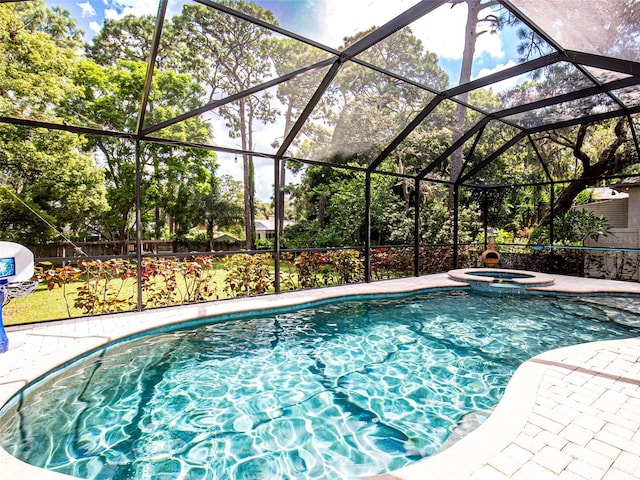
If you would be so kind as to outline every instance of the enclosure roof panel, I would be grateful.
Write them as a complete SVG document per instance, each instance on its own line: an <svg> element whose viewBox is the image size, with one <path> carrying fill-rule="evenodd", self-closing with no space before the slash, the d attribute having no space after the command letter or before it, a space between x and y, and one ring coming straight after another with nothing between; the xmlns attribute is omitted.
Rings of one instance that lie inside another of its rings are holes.
<svg viewBox="0 0 640 480"><path fill-rule="evenodd" d="M636 0L372 0L256 0L252 2L229 0L158 0L154 38L149 39L146 77L141 90L127 104L139 114L137 123L128 110L116 126L103 127L100 118L73 118L74 102L41 120L38 99L10 86L0 105L0 122L31 125L81 132L87 129L113 136L129 136L141 140L159 139L179 145L181 135L195 119L214 128L210 138L196 141L209 148L316 162L356 163L372 171L387 169L390 157L410 159L411 164L398 167L421 179L435 172L445 173L446 160L461 151L498 158L495 144L491 150L470 148L479 132L491 123L490 132L498 132L500 126L520 133L503 136L505 144L534 132L621 117L637 120L640 109L640 1ZM190 92L200 90L200 97L175 105L178 93L162 89L176 78L173 73L191 75ZM238 142L239 129L247 127L233 115L251 109L251 142ZM474 165L486 165L481 159L473 158ZM179 61L169 61L178 51ZM228 59L232 54L237 58L233 65Z"/></svg>
<svg viewBox="0 0 640 480"><path fill-rule="evenodd" d="M559 44L563 48L636 61L640 58L640 2L632 0L610 0L604 1L582 0L561 1L557 0L511 0L512 4Z"/></svg>

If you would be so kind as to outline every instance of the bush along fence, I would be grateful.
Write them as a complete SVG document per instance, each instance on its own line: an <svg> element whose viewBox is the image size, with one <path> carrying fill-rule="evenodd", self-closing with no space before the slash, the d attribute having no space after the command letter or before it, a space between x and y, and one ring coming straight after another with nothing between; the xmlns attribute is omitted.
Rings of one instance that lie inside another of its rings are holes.
<svg viewBox="0 0 640 480"><path fill-rule="evenodd" d="M276 291L273 253L237 253L225 256L220 254L196 254L183 257L157 257L145 256L141 264L142 308L152 308L216 300L226 298L267 294ZM129 311L137 308L137 263L135 258L116 258L107 260L81 260L61 266L45 262L37 264L35 277L42 285L35 294L47 295L46 289L61 291L65 304L67 317ZM638 279L638 253L631 253L623 257L620 252L604 258L585 251L566 249L535 251L528 246L501 246L501 261L498 267L582 276L590 270L609 271L609 278ZM280 289L285 291L364 282L364 254L354 248L316 251L281 252ZM415 255L412 247L380 247L371 250L371 280L380 280L413 276L415 272ZM420 274L445 272L451 268L453 257L452 246L426 246L419 249ZM480 245L467 245L458 248L458 268L482 267L480 256L484 248ZM20 308L28 308L27 301Z"/></svg>
<svg viewBox="0 0 640 480"><path fill-rule="evenodd" d="M582 251L570 249L534 250L528 245L507 245L499 247L501 257L498 268L509 269L518 269L534 271L545 273L556 273L577 276L584 276L584 256ZM480 244L468 247L467 254L470 267L482 267L481 254L484 249Z"/></svg>
<svg viewBox="0 0 640 480"><path fill-rule="evenodd" d="M143 308L152 308L208 301L226 298L266 294L275 291L274 261L271 253L241 253L226 256L212 255L197 255L180 258L174 257L144 257L141 265L142 301ZM61 289L68 317L135 310L137 303L137 262L135 258L80 260L60 266L47 262L37 263L35 277L48 290ZM364 257L361 251L354 249L337 249L324 251L282 252L280 282L282 291L286 291L364 282ZM410 276L414 274L413 248L386 247L373 249L371 257L372 280L378 280ZM432 273L447 270L452 258L451 247L425 247L420 250L421 273Z"/></svg>
<svg viewBox="0 0 640 480"><path fill-rule="evenodd" d="M593 278L628 281L640 281L640 252L636 249L598 248L574 246L556 246L539 250L532 250L531 246L519 245L510 245L500 247L501 259L499 268L529 270L547 273L552 273ZM482 266L480 259L482 248L475 246L468 250L471 261L471 266L478 267Z"/></svg>

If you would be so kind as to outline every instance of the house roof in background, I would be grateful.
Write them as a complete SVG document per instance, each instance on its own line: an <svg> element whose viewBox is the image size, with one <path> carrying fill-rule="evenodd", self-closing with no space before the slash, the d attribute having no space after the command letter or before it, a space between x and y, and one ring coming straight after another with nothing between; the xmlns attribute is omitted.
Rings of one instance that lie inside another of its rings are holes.
<svg viewBox="0 0 640 480"><path fill-rule="evenodd" d="M595 201L613 200L617 199L628 198L628 193L619 191L612 187L597 187L590 189L593 193L594 202Z"/></svg>
<svg viewBox="0 0 640 480"><path fill-rule="evenodd" d="M261 219L259 220L255 220L255 225L256 231L275 231L276 226L274 220L265 220ZM294 224L295 222L284 220L284 227L286 227Z"/></svg>
<svg viewBox="0 0 640 480"><path fill-rule="evenodd" d="M616 183L611 185L611 189L612 188L620 192L624 192L631 187L640 187L640 176L634 176L632 177L628 177L623 179Z"/></svg>

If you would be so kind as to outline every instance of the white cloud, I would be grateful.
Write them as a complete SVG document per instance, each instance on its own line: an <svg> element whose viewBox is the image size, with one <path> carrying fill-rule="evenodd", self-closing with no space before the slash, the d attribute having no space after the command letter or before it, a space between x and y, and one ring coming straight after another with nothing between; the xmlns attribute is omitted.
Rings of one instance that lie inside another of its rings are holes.
<svg viewBox="0 0 640 480"><path fill-rule="evenodd" d="M270 202L273 196L274 172L274 163L272 159L254 156L254 173L256 193L256 198L264 202ZM282 142L282 124L277 122L273 124L263 124L257 121L253 125L254 130L253 134L254 150L258 152L275 153L274 148L270 144L277 139ZM202 117L208 121L214 134L213 145L241 150L240 139L233 139L228 136L228 128L224 119L213 112ZM218 168L216 172L218 176L228 174L241 182L243 178L243 160L240 154L236 155L224 152L217 152ZM283 108L276 99L272 99L272 107ZM287 173L287 184L296 180L291 178L291 174Z"/></svg>
<svg viewBox="0 0 640 480"><path fill-rule="evenodd" d="M82 18L93 17L97 14L95 9L89 1L85 1L87 2L77 4L79 8L80 6L81 12Z"/></svg>
<svg viewBox="0 0 640 480"><path fill-rule="evenodd" d="M273 197L274 173L274 166L272 160L258 157L254 157L254 174L256 194L257 199L264 202L270 202ZM243 177L243 161L241 155L235 156L221 152L217 153L218 168L215 173L219 178L223 175L228 174L237 180L242 181ZM291 174L287 171L287 184L292 182Z"/></svg>
<svg viewBox="0 0 640 480"><path fill-rule="evenodd" d="M374 26L379 27L414 5L416 0L379 1L375 0L324 0L319 3L317 19L321 36L318 40L334 47L342 45L344 36L350 36ZM445 4L409 25L414 35L421 39L426 49L437 54L441 59L458 60L462 58L464 46L464 30L466 22L467 10L464 3L453 7L449 4ZM476 45L475 57L478 57L486 53L497 60L505 57L500 34L485 33L479 36Z"/></svg>
<svg viewBox="0 0 640 480"><path fill-rule="evenodd" d="M98 22L92 21L89 24L89 29L93 32L98 33L101 29L102 27Z"/></svg>
<svg viewBox="0 0 640 480"><path fill-rule="evenodd" d="M156 15L158 11L158 2L146 0L104 0L105 6L105 17L111 19L118 19L128 15L140 16L149 15ZM182 7L186 2L186 0L169 2L167 16L170 17L181 12Z"/></svg>
<svg viewBox="0 0 640 480"><path fill-rule="evenodd" d="M503 92L514 88L522 80L529 78L527 73L523 75L517 76L506 79L500 82L494 83L489 87L495 93ZM500 64L490 69L486 68L482 69L478 72L477 78L484 77L493 73L505 70L516 65L516 61L510 60L505 64Z"/></svg>
<svg viewBox="0 0 640 480"><path fill-rule="evenodd" d="M216 153L217 157L218 167L216 173L219 177L223 175L228 174L235 178L235 179L242 180L243 176L242 165L242 161L239 157L237 161L235 161L233 156L227 153L221 152Z"/></svg>
<svg viewBox="0 0 640 480"><path fill-rule="evenodd" d="M464 46L464 28L466 20L466 12L465 8L459 7L452 8L448 5L444 5L419 20L412 25L413 32L417 37L421 39L426 49L437 54L440 58L455 59L461 59Z"/></svg>
<svg viewBox="0 0 640 480"><path fill-rule="evenodd" d="M151 14L155 14L157 11L157 4L154 2L150 2L142 0L141 2L131 1L123 2L123 0L112 5L111 12L117 16L114 18L121 18L128 15L141 16Z"/></svg>
<svg viewBox="0 0 640 480"><path fill-rule="evenodd" d="M415 4L415 0L396 0L383 2L372 0L324 0L319 6L318 21L322 23L321 29L323 33L319 40L331 46L337 47L342 45L344 37L353 35L374 26L378 27L386 23Z"/></svg>
<svg viewBox="0 0 640 480"><path fill-rule="evenodd" d="M463 4L456 5L452 9L451 5L445 4L412 24L411 28L414 34L421 39L426 49L437 54L441 58L453 60L457 60L462 58L464 47L464 41L467 10ZM475 58L485 53L496 59L505 57L502 47L502 41L499 33L495 34L484 33L478 37L476 44Z"/></svg>
<svg viewBox="0 0 640 480"><path fill-rule="evenodd" d="M104 14L105 19L110 20L116 20L116 19L120 18L120 15L116 10L112 9L105 9Z"/></svg>
<svg viewBox="0 0 640 480"><path fill-rule="evenodd" d="M493 58L500 59L505 57L505 53L502 47L502 40L500 32L493 34L489 33L485 33L478 37L476 44L476 56L486 52Z"/></svg>

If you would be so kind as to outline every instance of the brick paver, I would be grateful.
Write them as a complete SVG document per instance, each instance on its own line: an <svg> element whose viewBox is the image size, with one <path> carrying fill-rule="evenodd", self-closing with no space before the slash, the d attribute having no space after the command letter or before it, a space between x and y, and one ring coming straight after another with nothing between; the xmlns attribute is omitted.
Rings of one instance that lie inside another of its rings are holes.
<svg viewBox="0 0 640 480"><path fill-rule="evenodd" d="M546 446L538 451L531 461L559 476L566 471L584 479L604 479L610 468L640 478L640 444L633 439L640 430L638 419L640 408L629 402L631 392L637 392L640 384L640 361L632 362L625 360L623 373L619 369L621 363L615 354L624 348L627 352L626 341L636 346L640 357L640 341L634 340L601 344L591 357L579 365L571 355L571 348L566 349L567 356L556 360L540 360L547 364L549 370L543 376L538 389L538 397L527 422L541 430L535 438ZM508 447L487 462L491 465L499 464L509 457ZM531 445L531 437L523 432L513 441L517 445ZM522 462L519 470L508 475L518 479L524 472L530 472L529 462ZM601 388L576 391L574 386L584 386L595 382L599 384ZM611 375L608 365L615 365L615 373ZM550 400L554 405L553 409L549 407Z"/></svg>

